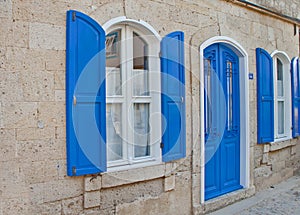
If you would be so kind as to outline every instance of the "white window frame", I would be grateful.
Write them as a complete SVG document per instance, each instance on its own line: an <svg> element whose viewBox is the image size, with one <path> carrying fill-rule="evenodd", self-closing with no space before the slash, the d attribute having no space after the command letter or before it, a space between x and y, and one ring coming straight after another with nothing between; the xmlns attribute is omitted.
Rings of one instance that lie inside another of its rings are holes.
<svg viewBox="0 0 300 215"><path fill-rule="evenodd" d="M129 140L128 142L133 142L134 138L133 133L129 131L129 127L133 127L133 123L127 125L128 119L133 117L133 111L127 115L128 107L133 104L133 100L141 103L145 102L149 103L150 144L150 156L144 157L134 158L134 144L123 143L123 160L113 161L107 161L108 169L109 172L154 165L162 162L160 145L161 139L161 101L160 94L161 90L160 73L160 62L159 58L160 44L160 38L153 28L141 21L130 20L123 17L119 17L108 22L103 26L107 34L118 29L121 29L121 60L126 62L120 66L127 66L123 70L122 79L122 96L106 96L106 103L122 103L122 136L123 142L127 142L123 140ZM133 56L132 49L132 39L126 40L127 37L135 31L148 45L148 67L149 75L148 77L150 96L133 96L132 91L132 62L130 58ZM133 120L129 120L129 121L133 122Z"/></svg>
<svg viewBox="0 0 300 215"><path fill-rule="evenodd" d="M286 53L281 51L280 51L275 50L271 55L273 59L273 72L274 100L274 142L277 142L287 140L292 138L292 127L291 98L291 84L290 63L290 59ZM283 66L283 93L284 93L282 97L278 97L277 92L277 61L278 59L282 62ZM278 134L278 102L283 100L284 104L284 133L282 134Z"/></svg>

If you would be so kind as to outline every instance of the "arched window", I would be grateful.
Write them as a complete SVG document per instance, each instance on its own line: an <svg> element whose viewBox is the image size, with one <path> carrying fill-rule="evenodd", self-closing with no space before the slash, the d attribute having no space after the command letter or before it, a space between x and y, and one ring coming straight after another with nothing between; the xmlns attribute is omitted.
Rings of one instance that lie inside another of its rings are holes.
<svg viewBox="0 0 300 215"><path fill-rule="evenodd" d="M95 20L80 12L72 10L67 12L66 87L67 172L69 176L92 174L107 171L107 165L112 171L124 169L147 166L184 158L186 154L185 139L185 112L184 37L184 33L180 31L171 32L161 39L158 33L148 24L141 20L134 20L123 17L117 17L110 20L101 27Z"/></svg>
<svg viewBox="0 0 300 215"><path fill-rule="evenodd" d="M277 52L273 54L274 82L274 141L284 138L291 138L291 86L290 65L290 61L286 54L282 52Z"/></svg>
<svg viewBox="0 0 300 215"><path fill-rule="evenodd" d="M147 34L146 29L127 24L118 24L113 26L107 31L106 38L106 119L107 143L107 158L109 167L132 164L156 160L160 158L160 153L159 142L161 135L160 122L160 118L154 115L160 112L160 92L159 59L159 41L153 36Z"/></svg>

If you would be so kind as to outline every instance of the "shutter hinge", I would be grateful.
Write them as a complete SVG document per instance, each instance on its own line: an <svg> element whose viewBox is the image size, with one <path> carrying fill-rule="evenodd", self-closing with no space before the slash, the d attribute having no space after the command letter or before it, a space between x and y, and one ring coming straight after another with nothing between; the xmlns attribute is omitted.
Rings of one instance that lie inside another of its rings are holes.
<svg viewBox="0 0 300 215"><path fill-rule="evenodd" d="M76 175L76 167L74 165L72 168L72 174L75 175Z"/></svg>
<svg viewBox="0 0 300 215"><path fill-rule="evenodd" d="M76 19L76 12L74 12L76 11L72 12L72 21L75 21Z"/></svg>
<svg viewBox="0 0 300 215"><path fill-rule="evenodd" d="M162 53L160 51L159 53L159 57L161 58L162 57Z"/></svg>
<svg viewBox="0 0 300 215"><path fill-rule="evenodd" d="M73 104L76 105L77 104L77 100L76 96L73 96Z"/></svg>
<svg viewBox="0 0 300 215"><path fill-rule="evenodd" d="M160 144L160 148L163 148L164 146L165 145L161 142Z"/></svg>

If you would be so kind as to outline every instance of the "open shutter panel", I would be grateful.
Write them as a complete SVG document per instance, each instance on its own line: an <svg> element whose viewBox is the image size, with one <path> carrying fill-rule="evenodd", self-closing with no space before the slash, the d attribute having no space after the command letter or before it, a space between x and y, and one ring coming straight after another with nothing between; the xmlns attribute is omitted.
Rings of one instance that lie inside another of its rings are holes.
<svg viewBox="0 0 300 215"><path fill-rule="evenodd" d="M258 111L257 109L258 127L258 143L263 143L270 142L274 141L274 98L273 75L273 61L270 55L264 50L260 48L257 48L256 51L257 76L257 103Z"/></svg>
<svg viewBox="0 0 300 215"><path fill-rule="evenodd" d="M185 157L186 152L185 135L185 88L184 49L184 36L183 32L176 31L178 32L173 32L164 37L161 42L161 85L162 93L161 91L162 119L162 160L165 162L178 159Z"/></svg>
<svg viewBox="0 0 300 215"><path fill-rule="evenodd" d="M300 135L299 116L300 95L299 84L299 59L297 58L293 58L291 63L291 67L292 85L292 129L293 127L292 132L293 137L296 137Z"/></svg>
<svg viewBox="0 0 300 215"><path fill-rule="evenodd" d="M96 22L86 15L76 11L67 11L67 27L66 74L66 88L67 138L67 172L69 176L99 173L100 172L106 171L106 149L105 142L106 142L105 115L105 32Z"/></svg>

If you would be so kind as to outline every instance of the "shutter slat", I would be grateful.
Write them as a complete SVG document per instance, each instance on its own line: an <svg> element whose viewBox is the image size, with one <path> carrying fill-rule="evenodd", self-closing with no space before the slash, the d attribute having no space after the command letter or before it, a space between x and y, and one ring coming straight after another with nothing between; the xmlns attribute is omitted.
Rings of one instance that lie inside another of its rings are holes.
<svg viewBox="0 0 300 215"><path fill-rule="evenodd" d="M274 99L273 66L273 61L270 55L264 50L260 48L257 48L256 51L257 79L257 118L258 122L257 123L258 129L257 133L258 137L258 143L274 142Z"/></svg>
<svg viewBox="0 0 300 215"><path fill-rule="evenodd" d="M299 60L296 56L296 58L293 58L291 64L291 70L292 76L291 74L292 88L292 133L293 137L297 137L300 136L299 116L300 95L299 86Z"/></svg>
<svg viewBox="0 0 300 215"><path fill-rule="evenodd" d="M67 24L66 75L66 109L67 157L67 172L69 176L99 173L100 172L106 171L106 151L105 104L105 32L97 23L85 14L72 10L67 12Z"/></svg>
<svg viewBox="0 0 300 215"><path fill-rule="evenodd" d="M185 98L184 55L184 36L183 32L176 31L178 32L173 32L164 37L161 43L161 75L162 91L161 96L162 102L162 134L162 141L163 145L162 152L162 158L164 162L170 161L182 158L184 158L186 153L185 134Z"/></svg>

